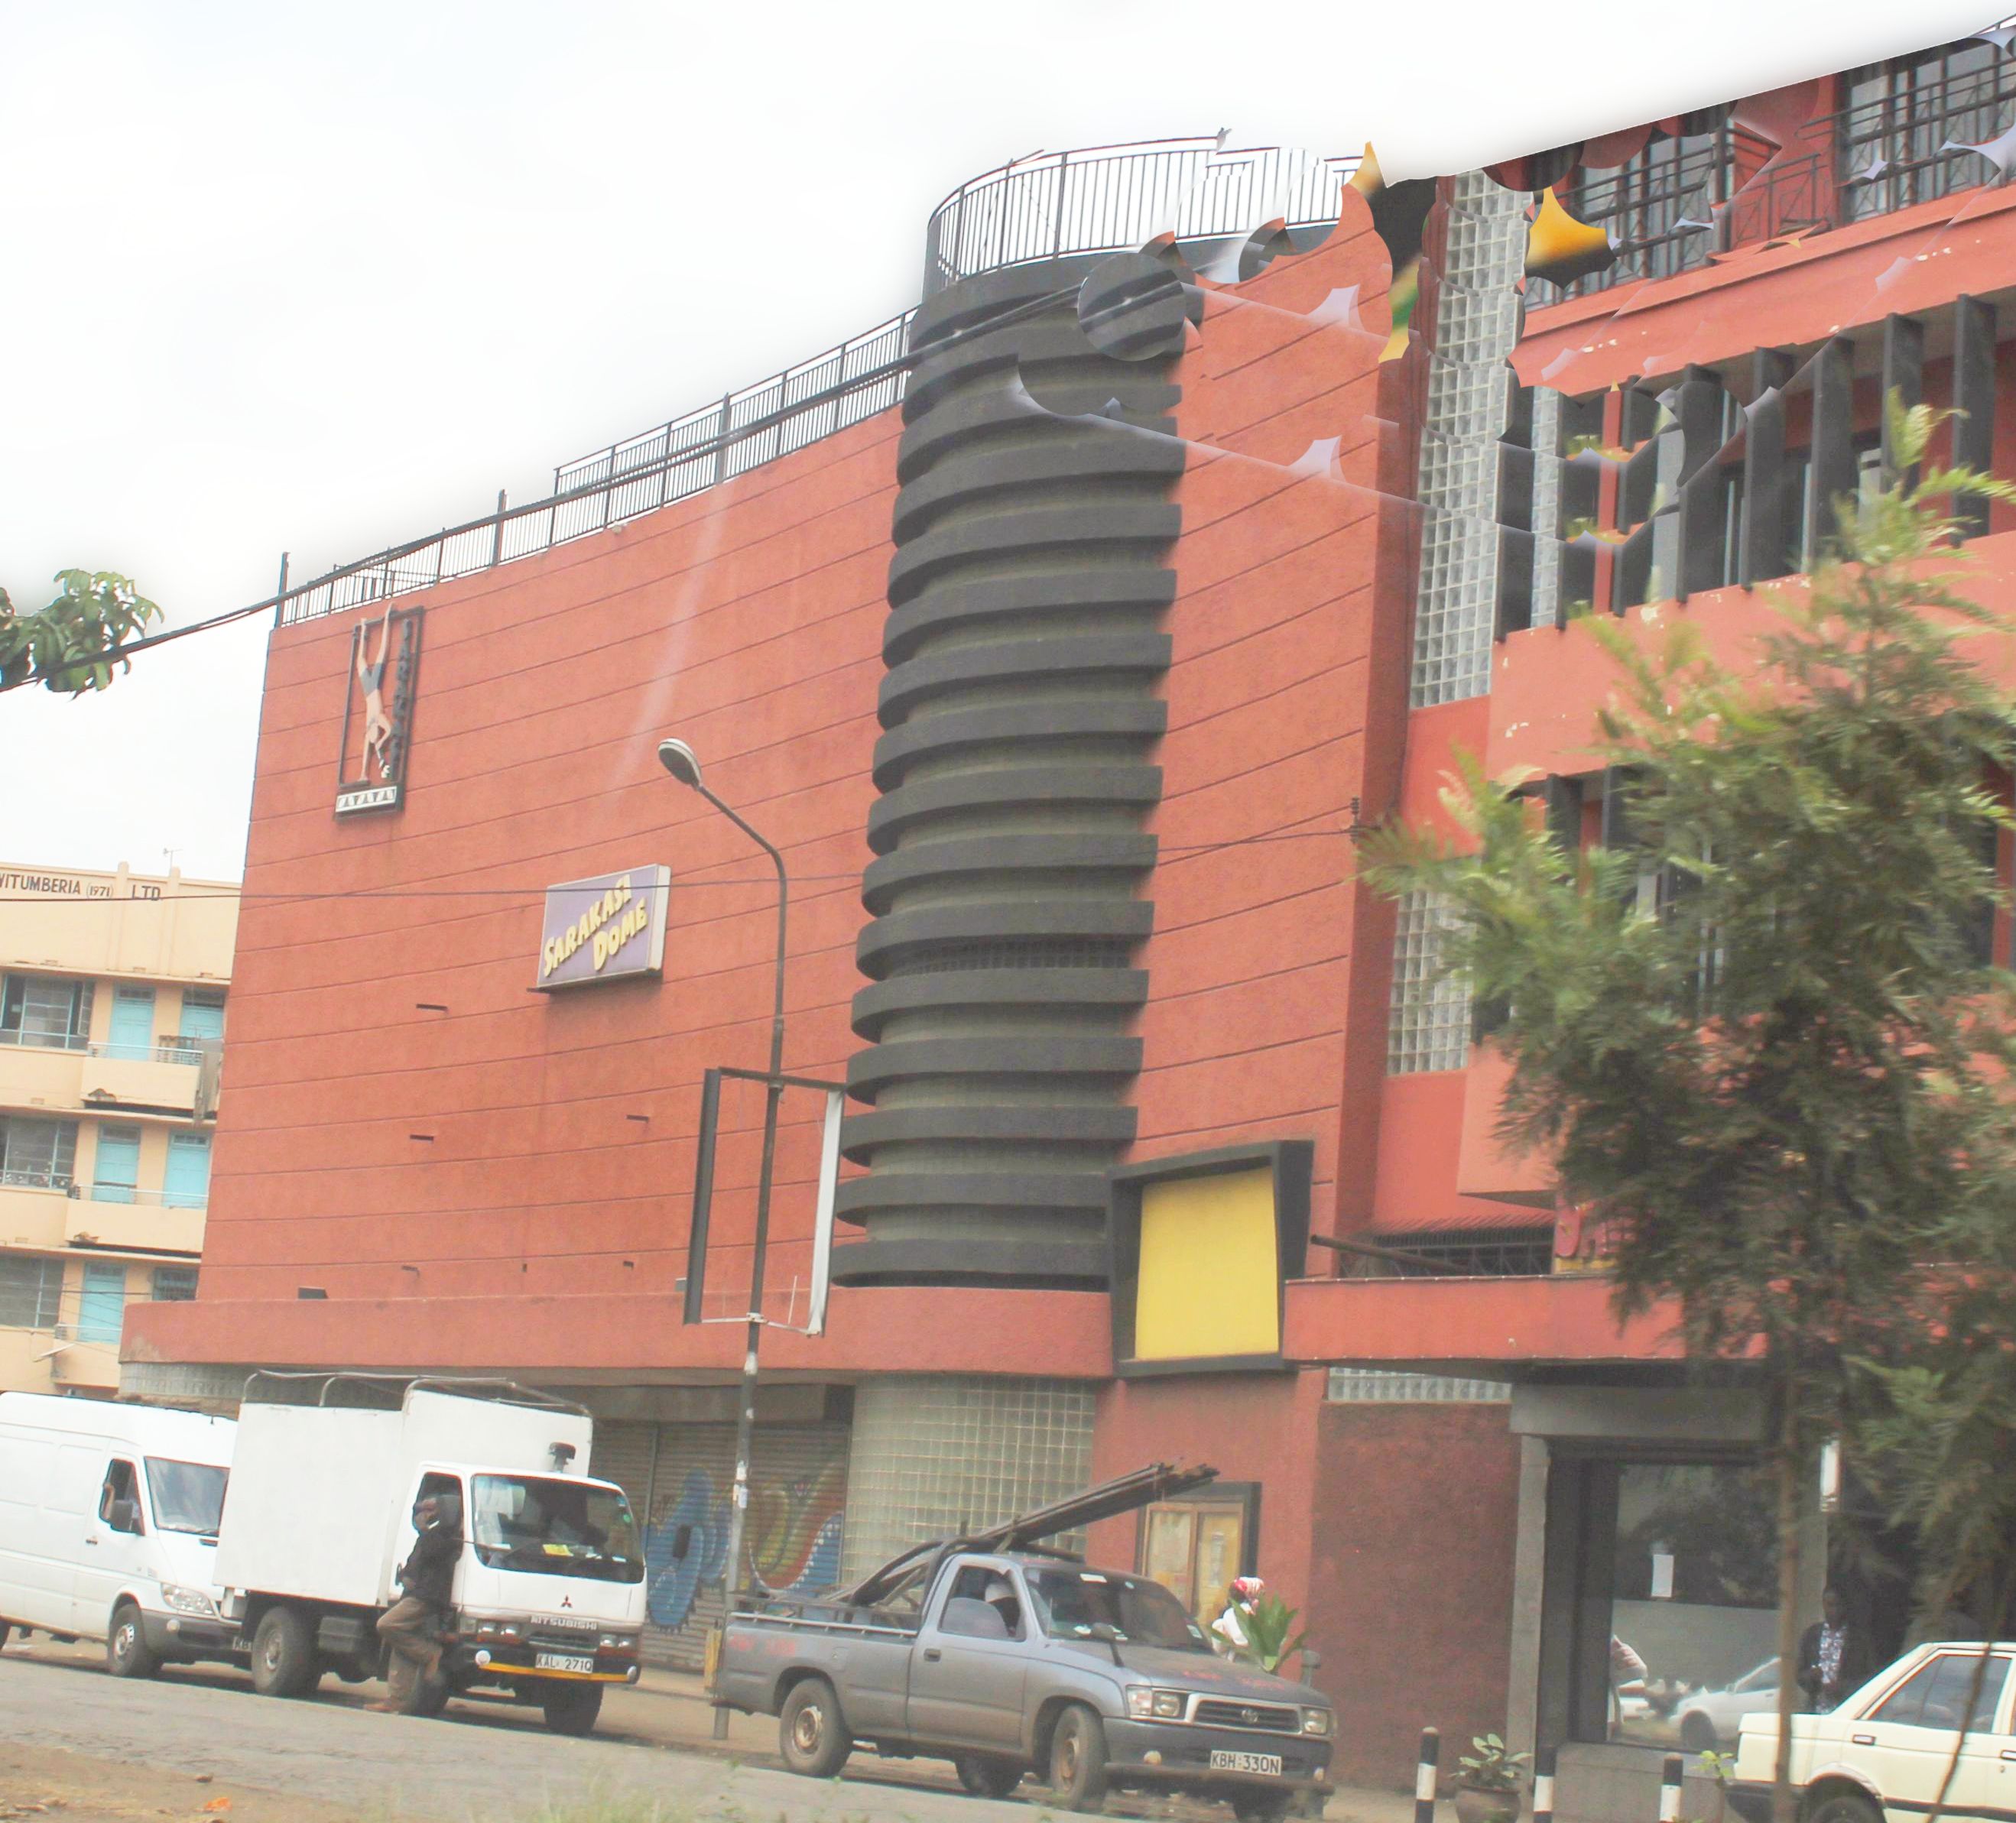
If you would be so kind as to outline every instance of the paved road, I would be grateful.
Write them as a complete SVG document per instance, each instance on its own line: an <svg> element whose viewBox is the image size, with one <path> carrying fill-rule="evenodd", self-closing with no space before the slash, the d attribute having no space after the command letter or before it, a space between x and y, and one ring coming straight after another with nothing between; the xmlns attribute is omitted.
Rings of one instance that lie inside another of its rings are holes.
<svg viewBox="0 0 2016 1823"><path fill-rule="evenodd" d="M814 1782L724 1757L668 1749L637 1740L568 1739L547 1734L534 1713L509 1706L456 1703L441 1721L374 1714L343 1700L285 1701L258 1697L232 1672L174 1669L156 1681L120 1683L77 1657L27 1656L15 1649L0 1659L0 1725L12 1742L278 1790L380 1817L421 1813L516 1821L593 1802L657 1803L664 1820L761 1818L765 1823L1031 1823L1044 1792L1027 1785L1032 1803L989 1801L880 1777L876 1761L863 1756L838 1783Z"/></svg>

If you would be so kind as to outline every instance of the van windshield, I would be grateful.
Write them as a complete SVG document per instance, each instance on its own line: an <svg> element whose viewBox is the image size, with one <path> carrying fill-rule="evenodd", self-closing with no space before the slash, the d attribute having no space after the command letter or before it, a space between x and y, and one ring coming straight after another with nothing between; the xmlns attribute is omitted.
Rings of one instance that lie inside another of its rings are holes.
<svg viewBox="0 0 2016 1823"><path fill-rule="evenodd" d="M1091 1638L1095 1627L1111 1627L1120 1641L1179 1651L1211 1652L1204 1634L1173 1595L1161 1584L1143 1579L1086 1570L1042 1568L1027 1573L1045 1631L1054 1638Z"/></svg>
<svg viewBox="0 0 2016 1823"><path fill-rule="evenodd" d="M145 1459L148 1486L155 1523L160 1529L214 1537L218 1532L229 1472L222 1466L148 1457Z"/></svg>
<svg viewBox="0 0 2016 1823"><path fill-rule="evenodd" d="M558 1478L479 1474L473 1477L472 1540L480 1561L487 1566L628 1583L641 1582L645 1571L630 1509L622 1494L614 1489Z"/></svg>

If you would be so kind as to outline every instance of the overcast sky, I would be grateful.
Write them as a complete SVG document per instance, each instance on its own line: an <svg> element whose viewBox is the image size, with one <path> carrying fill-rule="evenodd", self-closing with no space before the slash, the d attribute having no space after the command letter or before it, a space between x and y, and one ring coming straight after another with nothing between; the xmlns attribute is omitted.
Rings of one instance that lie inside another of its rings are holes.
<svg viewBox="0 0 2016 1823"><path fill-rule="evenodd" d="M1210 0L881 0L881 4L365 3L0 3L0 583L35 607L60 566L123 570L182 622L269 595L283 548L297 580L390 543L547 491L553 465L761 378L915 303L927 214L963 178L1031 150L1233 129L1233 142L1352 152L1372 138L1391 178L1457 169L1956 36L1985 22L1968 5L1760 0L1241 3ZM36 689L0 696L0 860L157 869L172 848L185 872L239 875L267 629L257 619L149 653L103 697L73 702Z"/></svg>

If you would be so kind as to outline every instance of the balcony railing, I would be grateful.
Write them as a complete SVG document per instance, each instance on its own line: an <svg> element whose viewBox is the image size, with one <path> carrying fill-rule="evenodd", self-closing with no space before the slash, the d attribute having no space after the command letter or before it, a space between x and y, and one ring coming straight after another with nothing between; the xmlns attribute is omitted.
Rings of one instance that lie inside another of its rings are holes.
<svg viewBox="0 0 2016 1823"><path fill-rule="evenodd" d="M94 1058L165 1063L196 1066L201 1064L205 1042L218 1042L178 1034L157 1043L146 1044L94 1041L88 1046L88 1054Z"/></svg>
<svg viewBox="0 0 2016 1823"><path fill-rule="evenodd" d="M1337 221L1341 185L1359 167L1356 156L1323 157L1277 148L1226 151L1215 139L1194 138L1039 154L1011 163L961 185L934 210L927 227L923 294L927 298L962 279L992 271L1067 256L1105 253L1137 247L1167 232L1185 243L1230 242L1278 218L1291 228L1327 225Z"/></svg>
<svg viewBox="0 0 2016 1823"><path fill-rule="evenodd" d="M1856 90L1886 89L1852 101L1827 122L1837 152L1842 220L1854 221L1881 214L1978 185L1995 173L1987 157L1966 148L1993 142L2016 124L2016 63L1990 44L1967 48L1963 56L1979 58L1972 67L1949 68L1938 80L1921 80L1926 67L1885 70L1856 83Z"/></svg>
<svg viewBox="0 0 2016 1823"><path fill-rule="evenodd" d="M122 1184L94 1182L74 1185L71 1194L95 1203L198 1210L207 1206L207 1190L193 1191L149 1190Z"/></svg>
<svg viewBox="0 0 2016 1823"><path fill-rule="evenodd" d="M45 1031L27 1028L0 1029L0 1047L12 1047L27 1049L51 1050L82 1054L90 1048L90 1042L85 1034Z"/></svg>
<svg viewBox="0 0 2016 1823"><path fill-rule="evenodd" d="M908 380L908 332L914 312L906 312L768 379L556 469L551 496L513 507L500 495L495 512L388 548L279 592L270 602L282 626L380 602L540 552L682 500L799 449L901 403ZM1190 241L1244 235L1278 215L1293 229L1335 221L1341 183L1359 162L1353 157L1318 158L1278 149L1222 152L1215 140L1187 139L1056 153L1017 161L963 185L938 207L928 225L925 296L977 273L1062 254L1098 253L1139 245L1167 229Z"/></svg>
<svg viewBox="0 0 2016 1823"><path fill-rule="evenodd" d="M0 1047L52 1051L95 1058L200 1066L205 1044L220 1041L180 1034L160 1041L143 1043L89 1040L85 1035L16 1029L0 1030Z"/></svg>

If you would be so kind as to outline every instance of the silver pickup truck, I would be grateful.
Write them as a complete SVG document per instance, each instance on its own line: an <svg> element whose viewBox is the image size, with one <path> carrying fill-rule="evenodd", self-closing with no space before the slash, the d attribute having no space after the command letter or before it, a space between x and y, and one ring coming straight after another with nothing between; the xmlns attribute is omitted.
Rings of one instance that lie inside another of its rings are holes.
<svg viewBox="0 0 2016 1823"><path fill-rule="evenodd" d="M968 1790L1003 1796L1034 1771L1070 1809L1096 1812L1111 1788L1181 1791L1229 1801L1242 1821L1319 1812L1327 1784L1335 1717L1319 1691L1215 1655L1203 1631L1161 1584L1053 1552L958 1541L920 1548L855 1588L823 1600L775 1602L731 1618L716 1670L715 1701L733 1709L780 1717L780 1754L790 1770L820 1778L836 1775L859 1744L887 1756L949 1758Z"/></svg>

